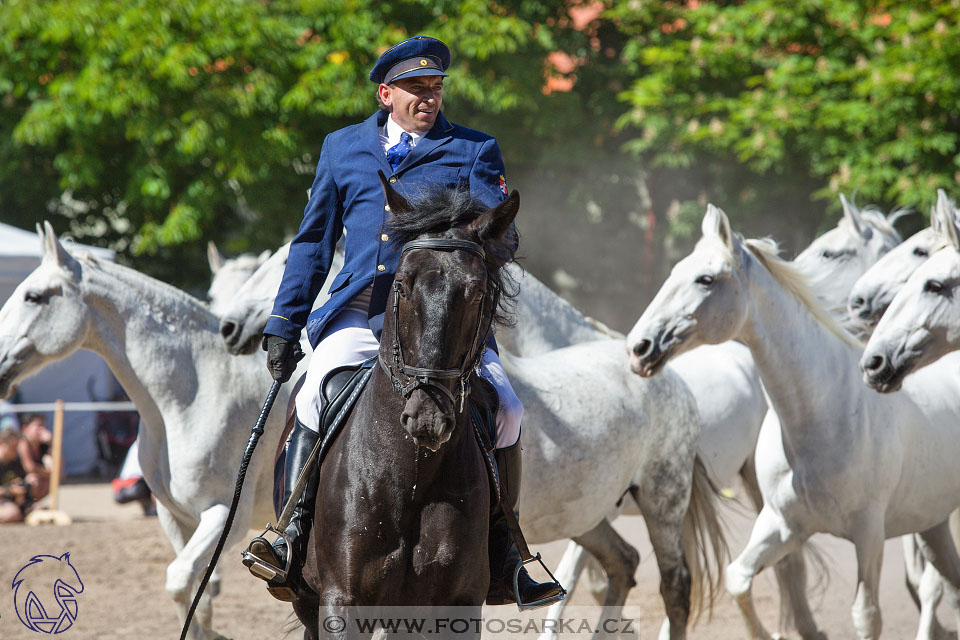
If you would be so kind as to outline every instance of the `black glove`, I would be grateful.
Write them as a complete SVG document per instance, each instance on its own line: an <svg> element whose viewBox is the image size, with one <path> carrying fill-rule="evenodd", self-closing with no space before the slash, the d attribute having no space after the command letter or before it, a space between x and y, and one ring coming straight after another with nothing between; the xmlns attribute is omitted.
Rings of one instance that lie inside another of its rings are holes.
<svg viewBox="0 0 960 640"><path fill-rule="evenodd" d="M299 341L286 339L278 336L270 335L264 335L262 342L262 349L267 352L267 368L273 379L283 383L287 382L295 369L298 362L304 355L300 346Z"/></svg>

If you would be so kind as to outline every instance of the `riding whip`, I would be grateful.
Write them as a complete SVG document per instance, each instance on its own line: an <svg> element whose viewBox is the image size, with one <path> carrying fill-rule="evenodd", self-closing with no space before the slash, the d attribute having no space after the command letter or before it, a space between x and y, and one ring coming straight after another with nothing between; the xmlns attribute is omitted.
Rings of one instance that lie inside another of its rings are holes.
<svg viewBox="0 0 960 640"><path fill-rule="evenodd" d="M201 582L199 588L186 617L179 640L185 640L193 616L208 582L211 577L229 534L238 505L247 469L259 439L263 433L267 418L278 394L282 383L278 380L274 380L265 400L256 423L253 428L242 458L238 474L233 498L224 528L209 565Z"/></svg>

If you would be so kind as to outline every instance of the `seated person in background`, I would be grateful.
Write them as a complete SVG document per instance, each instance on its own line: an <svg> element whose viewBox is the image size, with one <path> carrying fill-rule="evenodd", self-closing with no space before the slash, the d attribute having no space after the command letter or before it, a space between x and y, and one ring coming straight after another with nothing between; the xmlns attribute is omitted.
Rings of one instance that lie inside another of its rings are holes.
<svg viewBox="0 0 960 640"><path fill-rule="evenodd" d="M18 451L21 463L26 473L26 481L31 487L31 497L34 501L45 497L49 491L49 482L52 469L52 457L50 453L52 442L52 433L46 426L46 420L44 414L28 414L21 420L21 430L22 438L18 446Z"/></svg>
<svg viewBox="0 0 960 640"><path fill-rule="evenodd" d="M5 428L0 431L0 523L21 522L28 508L33 501L30 494L30 487L25 479L27 474L20 461L17 449L22 437L18 429L12 428Z"/></svg>

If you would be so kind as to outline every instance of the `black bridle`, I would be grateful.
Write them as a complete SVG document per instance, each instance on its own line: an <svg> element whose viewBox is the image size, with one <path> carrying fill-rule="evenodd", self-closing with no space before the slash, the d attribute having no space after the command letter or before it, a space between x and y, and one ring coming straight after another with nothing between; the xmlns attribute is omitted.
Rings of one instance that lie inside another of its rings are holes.
<svg viewBox="0 0 960 640"><path fill-rule="evenodd" d="M487 295L486 288L482 294L476 330L471 348L460 367L448 369L436 369L412 366L405 364L399 337L399 325L400 283L395 281L393 287L394 338L392 347L393 359L392 365L387 364L381 354L377 354L380 365L390 377L396 391L407 400L415 389L428 387L441 391L456 407L458 398L440 381L455 379L459 382L459 411L463 411L465 400L470 394L469 376L480 364L485 348L485 337L491 327L496 307L499 301L500 288L495 288L492 306L484 329L484 305ZM460 239L434 238L412 240L402 246L401 257L408 251L418 249L441 251L463 250L471 252L485 260L485 254L482 246L474 242Z"/></svg>

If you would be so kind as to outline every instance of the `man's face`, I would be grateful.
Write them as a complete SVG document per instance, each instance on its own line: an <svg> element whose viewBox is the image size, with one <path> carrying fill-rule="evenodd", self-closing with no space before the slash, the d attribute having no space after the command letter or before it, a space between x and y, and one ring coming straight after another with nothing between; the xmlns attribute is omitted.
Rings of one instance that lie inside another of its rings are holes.
<svg viewBox="0 0 960 640"><path fill-rule="evenodd" d="M400 79L390 85L381 84L378 89L381 100L389 109L393 118L405 131L423 134L427 133L433 126L441 108L442 100L443 76L419 76L417 77Z"/></svg>

